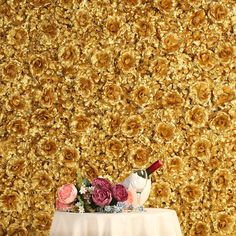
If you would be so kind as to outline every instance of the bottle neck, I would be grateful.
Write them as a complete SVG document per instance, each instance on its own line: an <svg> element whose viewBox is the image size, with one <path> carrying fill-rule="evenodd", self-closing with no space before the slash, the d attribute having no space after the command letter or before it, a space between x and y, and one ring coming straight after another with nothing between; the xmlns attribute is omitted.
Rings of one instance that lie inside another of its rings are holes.
<svg viewBox="0 0 236 236"><path fill-rule="evenodd" d="M159 160L157 161L150 166L146 169L147 175L149 176L155 171L160 168L163 164L161 160Z"/></svg>

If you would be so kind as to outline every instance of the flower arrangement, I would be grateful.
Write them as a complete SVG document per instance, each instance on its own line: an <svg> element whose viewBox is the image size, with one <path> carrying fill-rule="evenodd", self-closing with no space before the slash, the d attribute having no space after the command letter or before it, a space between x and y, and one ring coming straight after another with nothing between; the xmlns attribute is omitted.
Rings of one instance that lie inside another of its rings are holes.
<svg viewBox="0 0 236 236"><path fill-rule="evenodd" d="M57 210L64 211L84 213L85 212L97 212L116 213L121 212L125 209L129 209L132 208L132 204L133 198L131 192L127 191L124 185L118 183L116 184L111 183L109 180L101 177L94 178L91 183L87 178L83 178L79 172L77 175L77 181L76 185L72 184L66 184L60 187L57 192L56 207Z"/></svg>

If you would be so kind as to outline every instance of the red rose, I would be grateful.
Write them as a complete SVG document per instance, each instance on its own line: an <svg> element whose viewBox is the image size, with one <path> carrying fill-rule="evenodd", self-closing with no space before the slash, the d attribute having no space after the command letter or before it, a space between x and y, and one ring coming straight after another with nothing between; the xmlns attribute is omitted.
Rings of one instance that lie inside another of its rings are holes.
<svg viewBox="0 0 236 236"><path fill-rule="evenodd" d="M95 188L92 195L93 202L97 205L101 207L102 207L106 206L110 204L112 200L112 195L111 190L107 189L108 188L95 187Z"/></svg>
<svg viewBox="0 0 236 236"><path fill-rule="evenodd" d="M121 184L116 184L116 185L112 187L112 193L114 198L118 201L122 202L127 200L128 198L128 193L125 187Z"/></svg>
<svg viewBox="0 0 236 236"><path fill-rule="evenodd" d="M92 183L93 186L96 187L102 188L111 189L112 186L110 182L109 181L109 180L103 178L97 177L99 178L95 178Z"/></svg>

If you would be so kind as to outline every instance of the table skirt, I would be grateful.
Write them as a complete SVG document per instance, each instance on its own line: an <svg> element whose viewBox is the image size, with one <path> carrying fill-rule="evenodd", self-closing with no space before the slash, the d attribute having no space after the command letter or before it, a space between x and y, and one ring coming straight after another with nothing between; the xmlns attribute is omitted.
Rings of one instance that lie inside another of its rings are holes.
<svg viewBox="0 0 236 236"><path fill-rule="evenodd" d="M138 212L118 213L114 214L104 213L85 213L83 214L77 213L59 212L57 211L54 216L52 226L50 232L50 236L182 236L178 218L174 210L166 209L161 209L149 208L144 212Z"/></svg>

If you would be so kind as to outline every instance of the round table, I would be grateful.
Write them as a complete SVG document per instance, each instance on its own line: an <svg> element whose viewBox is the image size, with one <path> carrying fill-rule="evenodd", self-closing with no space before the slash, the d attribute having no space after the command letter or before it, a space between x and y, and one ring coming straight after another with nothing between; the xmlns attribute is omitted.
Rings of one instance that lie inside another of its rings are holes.
<svg viewBox="0 0 236 236"><path fill-rule="evenodd" d="M170 209L166 209L146 208L144 212L131 212L108 214L110 213L77 213L61 212L57 211L55 213L50 231L50 236L182 236L180 226L177 215L175 211Z"/></svg>

